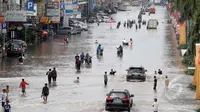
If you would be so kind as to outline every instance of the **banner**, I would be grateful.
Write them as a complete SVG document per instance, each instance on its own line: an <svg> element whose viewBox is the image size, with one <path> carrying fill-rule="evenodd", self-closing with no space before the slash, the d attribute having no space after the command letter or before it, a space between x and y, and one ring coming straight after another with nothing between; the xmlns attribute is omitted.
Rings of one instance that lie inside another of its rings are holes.
<svg viewBox="0 0 200 112"><path fill-rule="evenodd" d="M183 45L186 44L186 22L185 22L181 24L180 25L180 33L179 44Z"/></svg>
<svg viewBox="0 0 200 112"><path fill-rule="evenodd" d="M200 75L199 77L200 73L200 44L198 44L200 43L196 44L196 51L195 66L195 72L193 82L193 84L196 84L196 100L200 100Z"/></svg>

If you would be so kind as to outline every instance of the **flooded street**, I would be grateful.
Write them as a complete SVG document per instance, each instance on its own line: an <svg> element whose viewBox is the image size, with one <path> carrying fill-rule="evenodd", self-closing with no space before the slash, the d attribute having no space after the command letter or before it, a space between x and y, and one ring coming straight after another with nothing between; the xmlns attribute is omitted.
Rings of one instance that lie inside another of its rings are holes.
<svg viewBox="0 0 200 112"><path fill-rule="evenodd" d="M141 29L136 30L134 24L132 29L123 28L123 22L128 19L136 19L140 8L136 7L130 7L130 11L120 12L112 17L117 21L121 21L122 25L119 29L116 29L116 23L112 23L112 30L109 23L102 23L98 26L95 24L90 24L90 30L87 32L82 32L82 34L69 37L69 44L65 46L62 35L53 39L28 48L25 61L23 65L19 64L17 59L11 58L7 58L0 60L1 67L0 68L0 80L1 88L5 87L8 83L10 87L10 94L9 96L13 112L103 112L106 95L111 89L127 89L136 96L133 99L135 105L132 109L132 112L153 112L152 104L153 102L153 98L157 97L159 104L159 112L194 112L193 109L196 108L195 93L189 91L187 86L192 80L192 78L188 76L184 76L184 70L180 67L175 46L172 38L173 31L171 27L167 22L168 16L165 8L161 7L156 7L157 11L155 15L150 16L147 14L143 16L144 20L148 21L149 18L158 19L159 25L157 30L147 30L145 26L142 25ZM56 67L58 73L57 86L53 87L50 87L50 93L47 105L43 103L41 96L42 88L47 81L46 72L54 67ZM131 66L142 66L149 71L147 72L148 77L146 82L126 82L126 69ZM79 74L75 68L75 55L82 52L89 53L92 57L92 67L82 66ZM156 94L153 90L153 73L159 69L163 70L163 75L168 75L171 82L171 84L168 91L165 90L163 77L158 76L158 86ZM123 39L129 40L131 37L133 40L133 46L124 46L124 53L122 58L118 57L116 48L121 44ZM28 86L26 96L21 96L21 89L19 89L19 84L23 77L30 85ZM103 80L104 71L110 72L110 68L117 71L116 75L107 77L109 81L107 87L104 87ZM104 49L104 54L100 58L96 56L96 49L98 44L95 44L95 39L101 44ZM75 85L74 81L76 77L80 77L80 83Z"/></svg>

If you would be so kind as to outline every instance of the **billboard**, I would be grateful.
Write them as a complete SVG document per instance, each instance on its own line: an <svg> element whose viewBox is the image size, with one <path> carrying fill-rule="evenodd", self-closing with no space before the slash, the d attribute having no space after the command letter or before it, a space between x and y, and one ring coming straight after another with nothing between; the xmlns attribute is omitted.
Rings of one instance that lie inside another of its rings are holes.
<svg viewBox="0 0 200 112"><path fill-rule="evenodd" d="M22 22L26 22L26 17L27 19L26 15L26 11L7 11L5 15L5 21L9 21L13 22L11 21Z"/></svg>
<svg viewBox="0 0 200 112"><path fill-rule="evenodd" d="M186 22L185 22L181 24L180 25L180 33L179 44L184 45L186 44Z"/></svg>
<svg viewBox="0 0 200 112"><path fill-rule="evenodd" d="M45 7L46 11L46 16L49 17L59 17L60 15L60 6L59 1L54 1L56 2L47 2L45 5L46 9Z"/></svg>

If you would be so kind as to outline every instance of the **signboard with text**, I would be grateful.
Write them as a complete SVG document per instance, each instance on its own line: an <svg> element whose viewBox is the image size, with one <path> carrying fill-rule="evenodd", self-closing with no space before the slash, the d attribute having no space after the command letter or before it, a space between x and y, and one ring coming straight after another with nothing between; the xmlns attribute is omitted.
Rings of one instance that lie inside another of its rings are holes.
<svg viewBox="0 0 200 112"><path fill-rule="evenodd" d="M60 15L60 6L59 2L47 2L46 5L46 9L45 7L46 11L46 16L51 17L59 17Z"/></svg>
<svg viewBox="0 0 200 112"><path fill-rule="evenodd" d="M7 11L5 15L5 21L9 21L13 22L17 21L15 22L26 22L26 17L27 19L26 15L26 11Z"/></svg>

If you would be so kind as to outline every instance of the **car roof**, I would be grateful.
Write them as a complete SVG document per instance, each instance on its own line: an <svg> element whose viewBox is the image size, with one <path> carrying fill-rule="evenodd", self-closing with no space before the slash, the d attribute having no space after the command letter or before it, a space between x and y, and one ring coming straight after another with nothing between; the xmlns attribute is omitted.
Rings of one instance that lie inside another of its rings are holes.
<svg viewBox="0 0 200 112"><path fill-rule="evenodd" d="M129 69L134 68L145 68L142 66L133 66L135 67L132 66L128 68L131 68Z"/></svg>
<svg viewBox="0 0 200 112"><path fill-rule="evenodd" d="M109 92L127 92L129 90L125 89L113 89Z"/></svg>

